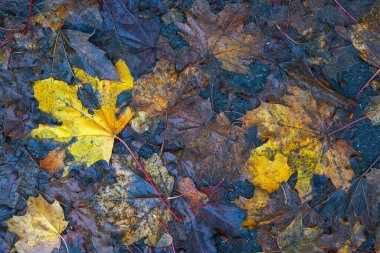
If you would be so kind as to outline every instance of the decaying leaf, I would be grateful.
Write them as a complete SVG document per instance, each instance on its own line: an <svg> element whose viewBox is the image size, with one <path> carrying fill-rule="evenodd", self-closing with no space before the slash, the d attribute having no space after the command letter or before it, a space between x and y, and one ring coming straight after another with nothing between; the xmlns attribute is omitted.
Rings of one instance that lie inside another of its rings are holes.
<svg viewBox="0 0 380 253"><path fill-rule="evenodd" d="M36 198L32 197L28 198L28 208L27 213L23 216L15 216L6 222L10 231L16 233L20 238L18 242L15 245L17 252L24 253L51 253L55 248L59 248L61 244L61 239L60 235L66 228L68 224L64 217L63 209L57 201L54 201L53 204L49 204L41 195Z"/></svg>
<svg viewBox="0 0 380 253"><path fill-rule="evenodd" d="M97 1L92 0L88 0L85 2L80 3L74 0L65 0L61 1L46 1L44 7L37 15L33 16L31 20L33 24L40 24L44 27L48 27L55 31L56 31L63 26L65 20L74 23L82 23L90 27L101 28L102 24L102 18L99 11L99 5Z"/></svg>
<svg viewBox="0 0 380 253"><path fill-rule="evenodd" d="M50 174L52 175L61 169L65 166L64 161L66 157L66 153L64 149L60 147L57 148L48 152L48 154L44 159L40 160L40 167Z"/></svg>
<svg viewBox="0 0 380 253"><path fill-rule="evenodd" d="M342 140L328 141L323 137L327 132L332 130L331 126L336 118L333 109L325 103L321 103L317 104L316 100L312 97L311 93L295 86L290 86L287 91L291 94L283 96L283 104L265 103L263 102L259 108L248 112L243 119L245 126L249 127L253 125L257 125L259 130L258 135L263 141L268 140L265 144L253 150L251 154L251 161L256 155L265 156L271 161L278 153L288 158L288 163L290 170L298 173L296 188L300 195L302 200L306 200L311 191L310 180L314 174L325 174L331 179L335 187L346 190L351 186L349 182L353 176L353 172L350 167L349 157L355 153L355 150ZM272 180L276 181L276 175L268 174L268 181ZM256 168L261 168L256 163Z"/></svg>
<svg viewBox="0 0 380 253"><path fill-rule="evenodd" d="M184 198L189 199L188 204L190 208L194 210L200 208L206 204L207 204L209 200L206 194L202 192L199 191L196 187L192 179L188 177L183 179L178 183L178 190Z"/></svg>
<svg viewBox="0 0 380 253"><path fill-rule="evenodd" d="M107 213L108 221L115 225L116 228L124 233L123 239L127 244L131 244L141 239L146 238L145 242L149 245L157 245L164 232L158 220L162 222L167 223L171 218L171 213L164 206L150 184L134 173L137 167L129 155L115 155L111 161L116 171L117 183L106 187L97 197L97 201L100 208L103 212ZM169 196L172 190L174 182L174 178L170 176L166 168L157 154L155 154L150 158L141 162L146 170L150 175L152 180L158 190L165 196Z"/></svg>
<svg viewBox="0 0 380 253"><path fill-rule="evenodd" d="M216 57L221 63L221 67L229 71L244 74L249 74L250 72L248 65L252 60L252 49L258 53L265 42L259 38L259 34L254 36L244 33L243 26L249 15L249 9L248 4L244 3L240 4L227 4L222 11L217 14L212 13L209 5L206 0L196 0L193 4L191 9L186 13L187 23L175 22L184 36L191 46L202 58L212 55Z"/></svg>
<svg viewBox="0 0 380 253"><path fill-rule="evenodd" d="M317 227L309 228L303 226L302 220L302 216L297 216L290 224L286 229L278 234L277 241L278 245L282 252L291 253L317 252L325 252L319 248L318 239L321 235L323 231Z"/></svg>
<svg viewBox="0 0 380 253"><path fill-rule="evenodd" d="M360 56L366 61L376 67L380 67L380 34L378 30L380 23L380 3L377 2L373 7L371 11L365 15L355 27L351 34L352 43L360 53Z"/></svg>
<svg viewBox="0 0 380 253"><path fill-rule="evenodd" d="M157 114L164 114L169 110L177 103L189 96L193 94L193 89L200 86L205 82L202 77L201 71L194 67L188 67L180 73L177 73L175 69L175 64L164 58L161 58L154 68L152 72L144 75L134 83L133 100L133 104L139 109L147 112L152 115Z"/></svg>
<svg viewBox="0 0 380 253"><path fill-rule="evenodd" d="M34 86L34 93L36 98L39 102L39 108L43 111L50 114L57 120L62 121L60 126L41 125L31 132L32 137L44 139L53 139L60 142L67 142L74 141L68 146L68 150L77 162L82 162L89 166L100 160L104 160L108 162L111 156L114 140L114 136L122 130L132 117L132 111L129 107L125 110L121 110L117 108L117 99L120 94L133 88L133 79L126 64L121 59L115 66L121 81L100 80L96 77L91 76L79 69L75 69L76 77L82 82L78 85L70 85L64 82L50 78L36 82ZM91 98L95 101L89 101L81 95L84 90L91 90L95 96Z"/></svg>

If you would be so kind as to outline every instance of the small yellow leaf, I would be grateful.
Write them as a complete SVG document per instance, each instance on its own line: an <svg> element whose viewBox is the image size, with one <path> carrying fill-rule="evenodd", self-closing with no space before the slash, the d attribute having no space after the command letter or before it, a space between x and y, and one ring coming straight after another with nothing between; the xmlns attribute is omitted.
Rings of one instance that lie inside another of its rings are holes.
<svg viewBox="0 0 380 253"><path fill-rule="evenodd" d="M24 253L51 253L55 248L59 248L61 244L61 239L60 235L67 227L68 223L64 218L63 209L56 200L50 205L41 195L36 198L30 197L27 204L28 208L27 213L23 216L15 216L6 222L9 228L9 231L16 233L20 238L15 245L17 252Z"/></svg>
<svg viewBox="0 0 380 253"><path fill-rule="evenodd" d="M51 115L56 119L62 122L61 126L41 125L32 131L31 136L35 138L48 139L53 139L60 142L67 142L74 140L67 148L77 162L82 162L89 166L100 160L104 160L108 162L111 156L114 140L114 136L120 132L130 120L133 114L129 107L125 110L118 110L116 104L118 95L133 88L133 79L125 62L120 59L115 66L121 81L100 80L96 77L91 76L80 69L74 68L76 77L81 81L79 85L70 85L64 82L50 78L36 82L34 86L34 94L39 103L39 109ZM99 101L98 107L94 108L85 108L83 104L78 97L81 93L80 89L86 85L91 87Z"/></svg>
<svg viewBox="0 0 380 253"><path fill-rule="evenodd" d="M258 186L270 193L278 189L281 183L288 180L292 173L292 169L288 166L287 162L288 158L279 153L276 154L273 161L269 160L265 155L260 155L258 151L253 150L252 154L248 161L248 169L250 173L254 177L252 181L254 185Z"/></svg>

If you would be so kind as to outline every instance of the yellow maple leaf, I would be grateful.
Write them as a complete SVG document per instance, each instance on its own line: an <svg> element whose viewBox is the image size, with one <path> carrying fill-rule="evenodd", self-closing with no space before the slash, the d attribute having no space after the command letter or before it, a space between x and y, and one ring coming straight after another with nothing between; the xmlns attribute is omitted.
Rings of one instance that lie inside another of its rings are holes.
<svg viewBox="0 0 380 253"><path fill-rule="evenodd" d="M317 104L311 93L295 86L291 86L287 88L290 95L283 96L283 104L274 104L262 102L259 108L248 112L243 119L245 126L249 127L253 125L257 125L259 130L258 135L263 140L268 140L265 144L259 147L252 152L251 157L258 154L269 158L279 153L288 158L288 164L291 171L298 171L298 177L296 187L303 201L307 200L308 196L311 191L310 181L314 174L324 174L329 177L337 188L341 188L345 190L349 188L353 172L350 167L349 157L357 152L343 140L327 141L326 138L321 138L326 132L334 119L331 107L323 103ZM275 181L279 179L277 173L268 173L265 181ZM262 158L261 160L265 165L266 161ZM256 167L263 169L265 166L257 167ZM287 174L289 169L285 168Z"/></svg>
<svg viewBox="0 0 380 253"><path fill-rule="evenodd" d="M22 253L26 252L31 253L51 253L55 248L59 248L61 244L61 234L67 227L68 223L64 218L63 209L56 200L50 205L41 195L36 198L30 197L27 203L28 208L26 214L22 216L13 216L11 220L6 221L9 231L16 233L20 239L15 243L15 248L18 252Z"/></svg>
<svg viewBox="0 0 380 253"><path fill-rule="evenodd" d="M53 139L60 142L68 142L74 138L74 141L69 145L68 150L77 162L82 162L89 166L102 159L108 162L111 156L115 135L119 133L129 121L133 115L132 111L129 107L125 110L121 110L117 109L116 104L118 95L133 88L133 79L127 66L124 61L119 60L115 65L120 81L100 80L96 77L91 76L80 69L74 68L76 78L81 81L79 85L70 85L62 81L50 78L36 82L34 86L34 94L39 103L39 109L51 115L62 123L60 126L42 125L32 131L31 136L35 138L48 139ZM80 92L80 88L86 86L90 85L99 101L98 107L89 109L84 107L82 102L77 98Z"/></svg>

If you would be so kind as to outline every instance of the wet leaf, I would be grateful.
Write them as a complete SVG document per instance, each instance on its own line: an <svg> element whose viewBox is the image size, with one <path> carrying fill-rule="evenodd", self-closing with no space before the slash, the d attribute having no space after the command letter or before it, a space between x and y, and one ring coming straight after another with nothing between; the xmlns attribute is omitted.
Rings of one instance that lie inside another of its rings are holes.
<svg viewBox="0 0 380 253"><path fill-rule="evenodd" d="M258 186L269 193L273 192L274 190L278 189L281 183L288 180L292 173L291 168L287 165L288 158L279 153L276 154L273 161L269 160L266 156L255 153L250 158L247 163L248 167L249 173L254 177L252 181L254 185Z"/></svg>
<svg viewBox="0 0 380 253"><path fill-rule="evenodd" d="M20 237L19 241L15 244L15 247L18 252L43 253L51 253L55 248L59 248L61 244L61 239L60 235L66 228L69 223L65 220L62 208L58 202L54 200L53 204L49 204L41 195L36 198L30 197L28 201L28 208L27 213L23 216L15 216L6 222L10 231L15 233Z"/></svg>
<svg viewBox="0 0 380 253"><path fill-rule="evenodd" d="M60 147L57 148L49 152L47 156L44 159L40 160L40 167L50 174L52 175L61 169L65 166L64 161L66 157L66 153L64 149Z"/></svg>
<svg viewBox="0 0 380 253"><path fill-rule="evenodd" d="M117 183L104 188L97 197L99 207L108 217L107 221L111 223L120 231L124 232L123 240L129 245L141 239L146 239L145 242L149 245L157 245L165 231L164 231L158 220L166 224L171 218L171 213L164 206L151 185L134 172L137 168L130 155L115 155L112 160L112 164L116 171ZM157 154L155 154L150 158L141 162L145 169L150 175L153 182L158 190L165 196L169 196L172 190L174 182L174 178L168 173L166 168Z"/></svg>
<svg viewBox="0 0 380 253"><path fill-rule="evenodd" d="M102 159L108 162L111 156L114 140L114 136L121 131L132 117L132 112L130 108L120 112L116 106L117 96L121 93L129 90L133 88L133 80L129 72L127 65L121 60L115 66L117 70L121 81L100 80L96 77L93 77L79 69L75 69L76 75L82 82L78 85L70 85L64 82L50 78L36 82L34 86L34 92L35 96L39 102L39 108L43 111L48 113L63 123L59 126L41 125L30 134L35 138L46 139L52 139L61 142L70 142L68 150L77 162L82 162L89 166ZM92 89L95 95L96 103L86 103L86 101L81 101L81 89L85 88Z"/></svg>
<svg viewBox="0 0 380 253"><path fill-rule="evenodd" d="M40 24L44 27L49 27L55 32L62 27L65 21L71 22L75 24L78 23L82 23L90 27L97 28L101 28L102 22L102 18L99 11L99 5L97 1L93 0L88 0L84 3L80 3L74 0L61 0L59 1L51 1L45 2L43 9L36 14L36 15L32 17L32 24Z"/></svg>
<svg viewBox="0 0 380 253"><path fill-rule="evenodd" d="M297 171L298 176L296 188L300 195L302 200L306 200L311 191L310 180L314 174L324 174L328 176L336 187L348 190L353 173L351 169L349 160L350 156L356 153L345 141L341 140L328 141L324 136L331 128L332 124L337 118L332 107L325 103L317 103L310 93L295 86L291 86L288 91L290 94L283 97L283 101L284 105L280 104L262 102L261 106L257 109L247 112L243 119L245 126L249 127L253 125L257 125L259 130L258 134L261 140L268 140L265 144L253 150L251 156L261 155L271 159L279 153L288 158L288 164L292 171ZM275 182L275 175L267 175Z"/></svg>
<svg viewBox="0 0 380 253"><path fill-rule="evenodd" d="M247 3L237 4L227 4L222 11L217 14L212 13L209 5L206 0L196 0L193 4L191 9L186 13L187 23L175 22L190 45L199 55L200 59L206 58L212 55L216 57L221 63L221 68L234 72L244 74L249 74L250 72L248 65L253 59L252 53L253 49L257 53L261 51L263 46L263 41L259 39L259 34L253 35L244 33L243 25L248 18L249 11L249 7Z"/></svg>
<svg viewBox="0 0 380 253"><path fill-rule="evenodd" d="M204 85L205 81L200 70L194 67L188 67L179 73L176 72L174 63L162 57L157 63L152 72L144 75L134 83L133 98L133 105L140 110L145 111L152 115L159 114L164 114L169 111L182 100L194 94L194 90L199 87Z"/></svg>
<svg viewBox="0 0 380 253"><path fill-rule="evenodd" d="M308 228L303 226L302 220L302 216L297 216L289 225L284 231L280 232L277 238L278 245L283 252L292 253L315 252L325 252L320 249L318 243L318 238L322 235L322 230L317 227Z"/></svg>

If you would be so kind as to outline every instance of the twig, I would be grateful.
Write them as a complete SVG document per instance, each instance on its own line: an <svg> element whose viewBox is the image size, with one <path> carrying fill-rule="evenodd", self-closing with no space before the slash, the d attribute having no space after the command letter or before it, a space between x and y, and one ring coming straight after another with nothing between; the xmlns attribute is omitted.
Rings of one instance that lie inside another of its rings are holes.
<svg viewBox="0 0 380 253"><path fill-rule="evenodd" d="M30 21L32 10L33 0L30 0L29 2L29 6L28 15L27 22L25 28L23 32L23 35L26 36L28 32Z"/></svg>
<svg viewBox="0 0 380 253"><path fill-rule="evenodd" d="M351 19L357 23L360 22L350 14L337 0L334 0L335 3L348 15Z"/></svg>
<svg viewBox="0 0 380 253"><path fill-rule="evenodd" d="M338 132L345 129L350 126L358 122L371 117L379 113L380 113L380 110L376 110L378 111L375 111L362 117L347 124L342 127L335 130L327 134L326 135L326 136L330 136L337 132Z"/></svg>

